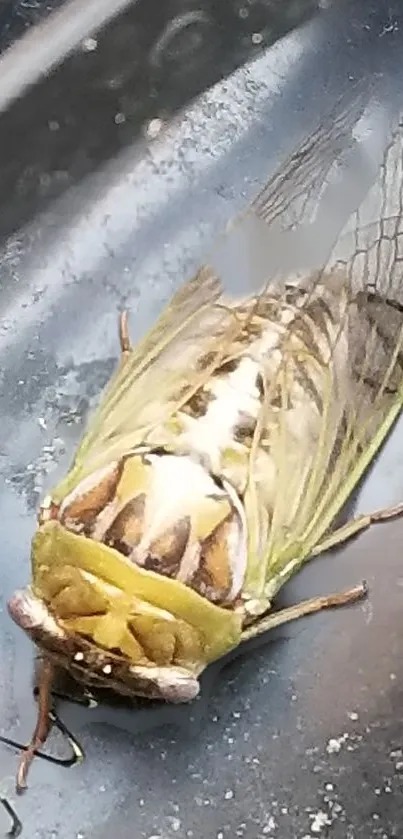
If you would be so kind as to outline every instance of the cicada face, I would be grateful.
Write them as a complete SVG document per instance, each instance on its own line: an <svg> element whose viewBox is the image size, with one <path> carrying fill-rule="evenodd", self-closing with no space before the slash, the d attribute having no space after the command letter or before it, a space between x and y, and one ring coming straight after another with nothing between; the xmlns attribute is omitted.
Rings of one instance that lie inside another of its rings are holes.
<svg viewBox="0 0 403 839"><path fill-rule="evenodd" d="M246 527L242 507L234 491L217 482L202 465L186 456L176 456L159 451L141 451L122 458L86 477L58 504L48 497L42 506L32 550L32 584L29 590L15 594L8 605L12 617L31 637L79 680L113 688L116 692L179 701L191 700L198 692L198 675L210 661L228 651L239 642L241 619L233 607L242 589L246 566Z"/></svg>

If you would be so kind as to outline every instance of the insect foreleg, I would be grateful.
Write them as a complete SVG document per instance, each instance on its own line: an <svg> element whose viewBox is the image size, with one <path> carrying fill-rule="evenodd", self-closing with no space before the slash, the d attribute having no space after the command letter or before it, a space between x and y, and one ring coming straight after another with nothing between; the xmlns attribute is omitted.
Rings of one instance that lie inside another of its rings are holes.
<svg viewBox="0 0 403 839"><path fill-rule="evenodd" d="M28 771L36 752L46 741L52 726L51 712L52 698L51 690L55 674L54 667L46 658L41 665L39 681L38 704L38 712L37 721L33 735L29 744L24 751L21 757L18 769L16 786L17 792L22 792L26 787L26 780Z"/></svg>

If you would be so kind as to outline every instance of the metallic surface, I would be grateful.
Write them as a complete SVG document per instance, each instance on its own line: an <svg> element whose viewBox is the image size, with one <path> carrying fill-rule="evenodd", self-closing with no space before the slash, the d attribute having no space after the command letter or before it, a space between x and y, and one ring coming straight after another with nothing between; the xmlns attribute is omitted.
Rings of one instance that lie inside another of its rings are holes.
<svg viewBox="0 0 403 839"><path fill-rule="evenodd" d="M403 14L398 3L356 1L332 10L284 40L206 94L172 122L150 125L149 119L161 116L145 97L147 109L135 112L136 94L122 83L127 100L107 96L105 81L119 77L121 52L117 45L94 68L90 87L72 92L74 61L28 94L0 119L1 248L0 257L0 512L2 524L0 717L2 733L24 740L31 733L35 710L31 695L33 648L8 618L4 605L13 590L26 582L29 572L29 548L39 496L64 473L81 431L81 423L118 357L116 312L125 305L131 310L131 333L138 338L147 329L164 302L212 246L216 232L252 195L276 166L356 78L370 79L372 100L391 114L403 109L400 68L403 40ZM297 839L318 835L339 839L382 839L401 835L403 757L401 749L403 672L401 664L402 600L401 521L368 532L341 551L314 562L285 591L286 602L352 585L365 576L370 586L370 601L351 609L312 618L279 633L277 640L206 674L202 698L190 708L84 709L65 703L59 713L84 746L87 762L73 770L36 761L25 797L16 801L13 788L16 756L4 746L0 752L0 794L14 805L29 839L98 839L231 837ZM365 484L358 509L368 510L403 498L403 452L400 422ZM368 130L368 155L377 146L376 106ZM68 754L68 747L55 735L52 753ZM0 831L9 829L8 816L0 811Z"/></svg>
<svg viewBox="0 0 403 839"><path fill-rule="evenodd" d="M72 0L31 29L0 56L0 112L11 102L7 111L0 114L0 192L8 206L7 213L0 213L0 236L17 228L42 206L134 142L136 136L143 137L146 123L166 119L200 92L228 74L316 12L321 4L314 0L260 0L252 3L204 2L173 0L161 6L160 0L140 0L133 2L100 33L92 31L86 3L85 14L73 14L76 0ZM72 49L75 43L77 47L52 73L46 81L33 87L27 96L20 96L21 92L40 78L43 71ZM11 149L7 139L11 135L14 141ZM14 201L11 207L8 197L12 192Z"/></svg>

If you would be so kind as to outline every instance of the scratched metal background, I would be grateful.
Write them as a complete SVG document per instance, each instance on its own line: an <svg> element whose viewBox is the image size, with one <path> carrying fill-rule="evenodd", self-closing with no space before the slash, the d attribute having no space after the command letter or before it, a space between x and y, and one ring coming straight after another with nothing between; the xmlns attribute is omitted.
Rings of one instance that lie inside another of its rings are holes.
<svg viewBox="0 0 403 839"><path fill-rule="evenodd" d="M146 133L151 120L166 117L211 81L211 58L195 72L190 55L172 75L178 85L152 85L135 53L144 31L134 22L141 3L106 29L101 39L76 54L0 116L0 515L2 544L0 638L0 724L2 733L25 740L33 726L34 706L31 696L33 653L30 644L8 619L4 603L15 587L26 582L37 498L65 469L81 431L82 422L117 358L116 311L124 304L130 306L132 334L141 335L175 286L193 270L211 245L217 232L342 93L348 94L354 80L370 79L373 99L392 115L402 109L401 58L403 47L403 3L353 0L338 3L241 67L247 52L227 52L227 67L235 72L191 104L152 141ZM402 523L398 521L367 533L343 550L312 564L287 588L286 601L368 580L372 596L365 606L317 617L285 630L270 643L206 675L202 698L191 708L142 709L132 712L62 706L61 716L79 738L88 756L83 766L70 770L35 762L27 795L16 801L12 785L17 757L0 745L0 795L14 803L29 839L170 839L176 837L305 839L317 835L337 839L386 839L401 836L403 684L400 640L403 627ZM365 485L358 507L365 510L401 499L403 492L403 446L400 422ZM366 146L369 160L376 145L377 127L374 121ZM6 815L0 812L0 831L9 827ZM228 26L228 43L239 34Z"/></svg>

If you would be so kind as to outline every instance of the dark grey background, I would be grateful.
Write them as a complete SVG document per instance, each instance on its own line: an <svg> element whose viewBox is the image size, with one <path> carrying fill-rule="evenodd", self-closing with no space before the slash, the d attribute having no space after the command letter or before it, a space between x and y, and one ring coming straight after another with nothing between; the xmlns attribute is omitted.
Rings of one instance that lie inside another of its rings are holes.
<svg viewBox="0 0 403 839"><path fill-rule="evenodd" d="M39 85L13 104L0 120L0 201L7 201L7 213L0 212L0 235L19 227L39 209L96 168L105 164L142 134L144 123L157 116L166 119L198 93L224 76L285 33L317 12L322 0L233 0L226 2L219 0L170 0L163 4L158 0L137 0L113 20L94 38L89 39L54 70L45 85ZM18 20L30 23L40 17L47 18L50 4L27 1L13 4L14 16L0 31L4 33L4 48L18 33ZM40 39L27 60L24 47L17 56L21 72L25 71L25 82L32 82L38 75L44 41ZM72 25L68 16L69 2L58 3L64 19L60 25L55 21L53 32L47 29L47 42L63 43L62 30L68 32ZM12 58L7 56L7 67L0 61L0 106L10 83ZM32 27L27 35L34 36Z"/></svg>
<svg viewBox="0 0 403 839"><path fill-rule="evenodd" d="M163 106L146 97L147 109L138 114L132 80L119 79L118 102L107 93L105 80L116 79L122 63L118 40L98 58L96 50L84 57L94 63L87 74L83 58L74 58L0 117L0 417L0 517L2 522L0 720L3 733L25 740L31 732L35 710L31 697L32 647L7 616L5 602L15 587L25 583L29 574L29 548L39 496L65 471L87 414L117 357L116 311L128 304L133 337L143 333L178 283L189 275L212 244L217 228L223 226L343 92L348 93L356 79L371 79L373 98L392 112L402 108L401 71L403 12L400 3L344 3L285 39L202 97L162 130L153 143L147 137L148 120L165 115ZM0 747L0 794L11 798L24 824L24 836L46 839L166 838L177 837L307 839L311 834L338 839L386 839L401 835L403 762L401 747L403 679L400 650L402 623L402 524L398 521L363 535L345 549L312 564L287 588L286 601L348 586L366 577L372 591L368 602L349 610L318 616L282 631L276 641L206 675L202 697L193 707L115 712L101 708L85 711L66 704L60 713L83 743L88 758L84 765L69 771L37 761L32 768L29 793L16 801L13 790L16 756L6 747ZM403 495L401 423L395 430L365 486L358 505L365 510L400 499ZM0 811L0 830L9 824Z"/></svg>

